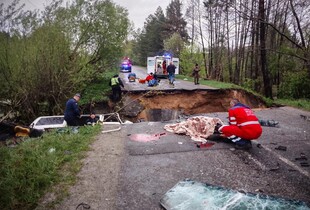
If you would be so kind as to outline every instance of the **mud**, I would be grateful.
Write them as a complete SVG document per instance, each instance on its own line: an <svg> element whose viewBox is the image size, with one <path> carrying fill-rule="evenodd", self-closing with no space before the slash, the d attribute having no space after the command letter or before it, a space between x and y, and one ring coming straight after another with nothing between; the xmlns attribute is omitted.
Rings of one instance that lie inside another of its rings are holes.
<svg viewBox="0 0 310 210"><path fill-rule="evenodd" d="M223 112L227 111L229 107L229 103L232 98L238 98L242 103L246 104L252 108L266 108L266 105L262 98L246 91L234 89L226 89L224 90L221 89L217 90L205 90L187 91L183 90L173 91L164 91L154 90L146 92L133 92L127 93L120 104L117 104L121 110L121 115L130 120L135 122L140 121L167 121L176 119L181 115L192 115L204 113Z"/></svg>

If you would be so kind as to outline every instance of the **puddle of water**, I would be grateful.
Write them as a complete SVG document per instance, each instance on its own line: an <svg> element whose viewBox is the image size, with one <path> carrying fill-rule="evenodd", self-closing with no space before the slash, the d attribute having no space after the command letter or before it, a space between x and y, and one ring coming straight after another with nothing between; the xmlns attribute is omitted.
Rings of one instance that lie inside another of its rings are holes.
<svg viewBox="0 0 310 210"><path fill-rule="evenodd" d="M134 141L142 142L146 142L159 140L161 136L165 136L167 134L165 133L160 133L158 134L134 134L130 135L130 137L129 138Z"/></svg>

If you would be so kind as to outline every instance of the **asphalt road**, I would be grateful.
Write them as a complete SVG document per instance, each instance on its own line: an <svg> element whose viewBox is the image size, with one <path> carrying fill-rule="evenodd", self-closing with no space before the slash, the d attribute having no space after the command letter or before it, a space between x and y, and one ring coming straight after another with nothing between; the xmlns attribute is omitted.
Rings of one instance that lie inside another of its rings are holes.
<svg viewBox="0 0 310 210"><path fill-rule="evenodd" d="M187 179L236 190L304 201L310 206L310 112L288 107L281 107L259 110L254 110L260 120L274 120L279 122L278 127L263 127L263 135L257 140L253 141L253 147L250 151L234 150L231 144L217 142L210 148L197 148L195 142L188 136L171 133L164 130L164 124L173 123L177 121L163 122L145 122L123 125L119 131L101 134L95 142L84 161L84 165L78 175L79 179L75 186L71 188L69 198L59 205L63 209L75 209L78 204L82 202L89 204L92 209L150 210L163 209L160 205L160 200L166 192L182 180ZM134 141L133 135L148 135L153 136L162 134L159 139L147 142ZM216 117L227 123L227 112L215 113L207 114L203 116ZM147 76L144 68L136 67L132 69L140 77ZM146 85L131 86L132 90L143 90L147 89ZM127 73L120 73L125 83L125 88L129 87L126 77Z"/></svg>
<svg viewBox="0 0 310 210"><path fill-rule="evenodd" d="M139 83L138 80L139 78L144 79L146 78L147 74L146 68L144 67L136 66L132 66L132 72L137 74L137 78L135 82L129 82L128 77L128 73L124 73L120 72L119 75L123 82L125 87L125 91L137 91L152 90L156 89L157 90L190 90L205 89L209 90L212 89L217 89L212 87L204 85L194 85L193 82L190 82L186 80L182 80L176 79L175 83L174 81L174 86L170 85L168 79L160 79L159 85L154 87L148 87L148 85Z"/></svg>
<svg viewBox="0 0 310 210"><path fill-rule="evenodd" d="M121 173L118 187L117 204L117 209L161 209L159 201L162 196L180 180L189 179L201 182L247 192L258 193L286 198L302 200L310 204L310 167L301 167L301 162L310 163L310 122L300 116L310 116L310 113L288 107L279 108L256 111L257 116L261 119L279 121L279 127L263 127L263 135L254 144L253 148L248 151L232 150L231 144L217 143L209 149L199 149L191 139L187 136L170 133L162 129L165 123L159 122L146 122L125 126L124 131L125 147L126 153L122 162ZM167 136L162 136L159 140L148 142L137 142L130 139L132 134L158 134L166 132ZM227 122L227 113L213 113L206 116L217 117ZM287 150L276 150L280 145ZM309 160L297 160L301 157L305 157Z"/></svg>

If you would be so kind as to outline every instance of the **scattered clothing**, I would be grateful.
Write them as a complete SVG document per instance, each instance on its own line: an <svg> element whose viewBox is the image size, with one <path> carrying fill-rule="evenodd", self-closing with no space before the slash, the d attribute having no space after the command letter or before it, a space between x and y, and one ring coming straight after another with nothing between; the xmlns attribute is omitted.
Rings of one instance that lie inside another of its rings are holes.
<svg viewBox="0 0 310 210"><path fill-rule="evenodd" d="M259 120L260 125L263 126L272 127L276 127L279 123L279 122L272 120Z"/></svg>
<svg viewBox="0 0 310 210"><path fill-rule="evenodd" d="M218 123L223 124L223 123L219 118L215 118L202 116L195 116L197 117L192 117L182 122L174 124L168 124L164 126L164 129L170 132L181 134L189 135L193 141L205 142L207 137L208 137L214 133L214 129L216 124Z"/></svg>
<svg viewBox="0 0 310 210"><path fill-rule="evenodd" d="M29 137L34 138L39 137L43 134L43 130L40 130L31 128L24 126L19 125L14 123L6 122L0 122L0 141L4 141L11 138L16 137Z"/></svg>
<svg viewBox="0 0 310 210"><path fill-rule="evenodd" d="M148 81L148 85L149 87L156 86L158 85L158 81L154 78Z"/></svg>

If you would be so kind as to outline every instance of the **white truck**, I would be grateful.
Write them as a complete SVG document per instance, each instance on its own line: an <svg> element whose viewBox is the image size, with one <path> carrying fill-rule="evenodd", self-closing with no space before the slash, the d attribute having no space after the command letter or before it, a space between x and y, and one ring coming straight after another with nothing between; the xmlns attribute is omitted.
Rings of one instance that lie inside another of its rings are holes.
<svg viewBox="0 0 310 210"><path fill-rule="evenodd" d="M152 73L156 73L157 77L160 78L167 78L168 76L167 72L164 71L163 64L165 60L166 62L166 68L170 64L171 60L176 67L175 74L179 74L179 58L174 58L168 55L165 55L161 56L147 57L147 72L148 74L152 72Z"/></svg>

